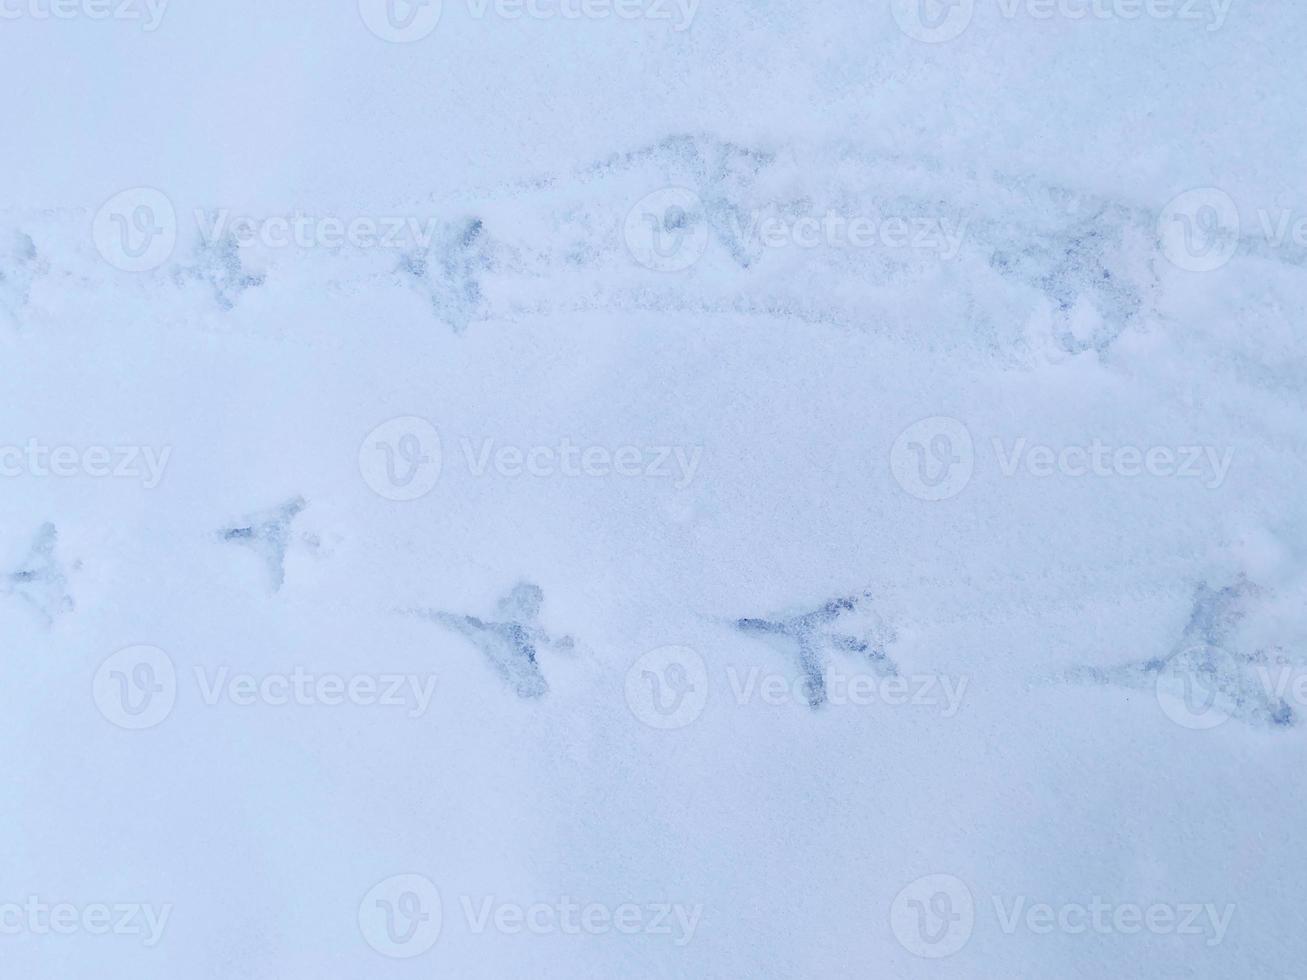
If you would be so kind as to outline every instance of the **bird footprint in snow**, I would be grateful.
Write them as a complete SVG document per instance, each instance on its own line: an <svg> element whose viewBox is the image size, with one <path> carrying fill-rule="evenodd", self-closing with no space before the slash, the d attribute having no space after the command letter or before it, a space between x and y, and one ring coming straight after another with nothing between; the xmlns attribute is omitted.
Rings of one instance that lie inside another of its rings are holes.
<svg viewBox="0 0 1307 980"><path fill-rule="evenodd" d="M498 602L493 619L489 621L473 616L453 614L433 609L405 610L408 614L420 616L463 635L481 650L495 670L518 696L525 699L542 697L550 689L538 662L537 647L546 647L568 652L574 648L574 639L565 636L555 640L537 624L544 594L538 585L522 581Z"/></svg>

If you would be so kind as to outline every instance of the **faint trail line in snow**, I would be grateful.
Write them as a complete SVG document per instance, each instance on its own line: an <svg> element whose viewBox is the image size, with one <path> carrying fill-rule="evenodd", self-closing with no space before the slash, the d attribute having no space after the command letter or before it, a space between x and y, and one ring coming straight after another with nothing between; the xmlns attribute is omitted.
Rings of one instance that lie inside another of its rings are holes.
<svg viewBox="0 0 1307 980"><path fill-rule="evenodd" d="M17 320L42 312L30 294L33 278L58 255L60 262L95 262L88 270L59 271L73 285L95 291L111 281L138 289L205 285L220 312L231 313L247 291L319 286L361 299L395 287L420 294L434 319L459 334L482 322L577 311L730 311L747 315L793 316L805 323L847 325L1016 357L1041 344L1070 354L1105 353L1125 330L1168 320L1170 302L1193 285L1166 260L1157 229L1165 201L1150 207L1008 174L987 174L922 158L876 153L847 144L750 146L707 133L675 133L644 146L612 153L566 171L404 203L409 229L426 229L401 250L352 244L275 247L204 235L183 207L178 248L191 244L193 257L129 280L94 258L79 217L65 213L0 214L0 225L13 224L21 248L0 253L0 307ZM1277 247L1244 228L1233 267L1212 275L1264 274L1307 266L1307 251L1287 243ZM630 239L651 219L648 234L687 240L695 250L669 268L641 265ZM840 226L868 220L881 232L877 241L830 240L826 219ZM893 222L939 230L891 244L882 232ZM678 202L632 218L640 202L673 191ZM823 227L811 243L795 231ZM1288 314L1303 304L1291 295Z"/></svg>

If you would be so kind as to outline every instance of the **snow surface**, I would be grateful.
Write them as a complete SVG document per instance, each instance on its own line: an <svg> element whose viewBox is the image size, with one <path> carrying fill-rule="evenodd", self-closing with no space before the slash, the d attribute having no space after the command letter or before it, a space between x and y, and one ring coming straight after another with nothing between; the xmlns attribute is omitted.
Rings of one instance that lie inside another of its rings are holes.
<svg viewBox="0 0 1307 980"><path fill-rule="evenodd" d="M603 4L452 1L386 12L382 0L177 3L5 0L0 5L4 154L0 170L0 631L0 737L8 748L0 815L0 978L596 977L1301 977L1307 968L1302 817L1307 801L1307 537L1303 521L1307 225L1301 70L1307 12L1268 0L922 0L715 0ZM234 219L303 219L292 244ZM340 231L359 219L392 236L381 242Z"/></svg>

